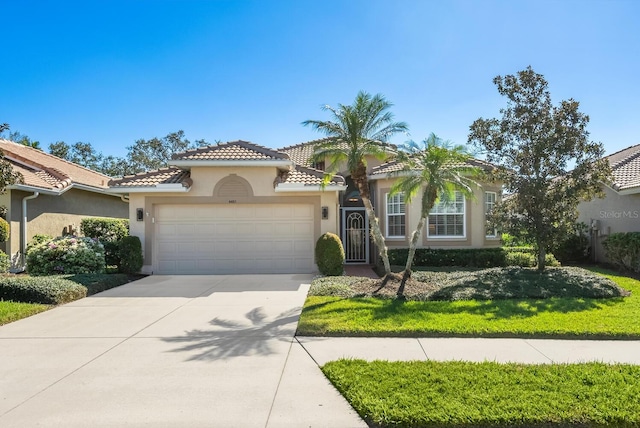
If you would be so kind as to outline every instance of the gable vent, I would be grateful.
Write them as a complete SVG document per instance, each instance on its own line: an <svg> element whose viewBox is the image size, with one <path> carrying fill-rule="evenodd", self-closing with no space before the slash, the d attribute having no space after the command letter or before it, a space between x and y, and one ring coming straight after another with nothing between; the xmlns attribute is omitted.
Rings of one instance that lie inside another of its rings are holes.
<svg viewBox="0 0 640 428"><path fill-rule="evenodd" d="M215 187L214 192L214 196L229 198L246 197L253 196L253 192L249 183L244 179L233 174L221 180Z"/></svg>

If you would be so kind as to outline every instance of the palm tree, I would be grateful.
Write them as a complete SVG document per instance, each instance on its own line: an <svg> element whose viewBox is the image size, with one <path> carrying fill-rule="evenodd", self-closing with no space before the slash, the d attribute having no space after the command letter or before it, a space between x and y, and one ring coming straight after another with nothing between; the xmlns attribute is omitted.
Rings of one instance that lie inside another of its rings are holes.
<svg viewBox="0 0 640 428"><path fill-rule="evenodd" d="M398 161L403 168L388 175L399 177L392 187L391 194L404 193L406 202L410 202L416 194L421 193L421 215L416 230L412 233L403 281L411 276L411 269L418 241L430 212L440 198L445 201L451 200L456 190L468 197L473 197L473 187L479 184L474 180L480 173L480 169L469 164L471 157L462 145L451 146L450 142L444 142L433 133L420 145L412 141L404 145L398 156Z"/></svg>
<svg viewBox="0 0 640 428"><path fill-rule="evenodd" d="M359 192L369 219L372 236L384 265L385 272L390 274L390 266L385 242L370 197L370 190L367 175L367 164L366 157L371 156L382 160L388 157L393 148L388 142L389 136L409 130L405 122L394 122L392 113L388 110L393 105L380 94L372 95L360 90L351 106L339 104L336 109L325 105L322 110L331 112L332 121L307 120L301 123L325 134L327 138L317 144L312 160L318 162L325 161L325 183L328 183L332 176L339 172L340 166L345 164Z"/></svg>

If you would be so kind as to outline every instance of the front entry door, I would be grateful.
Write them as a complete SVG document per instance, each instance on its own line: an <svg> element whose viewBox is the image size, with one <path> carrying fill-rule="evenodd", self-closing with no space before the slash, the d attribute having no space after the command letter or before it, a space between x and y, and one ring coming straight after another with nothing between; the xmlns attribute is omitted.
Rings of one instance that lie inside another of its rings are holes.
<svg viewBox="0 0 640 428"><path fill-rule="evenodd" d="M366 212L363 208L342 208L342 232L341 236L346 258L346 263L356 264L361 263L366 264L369 260L369 228L368 219Z"/></svg>

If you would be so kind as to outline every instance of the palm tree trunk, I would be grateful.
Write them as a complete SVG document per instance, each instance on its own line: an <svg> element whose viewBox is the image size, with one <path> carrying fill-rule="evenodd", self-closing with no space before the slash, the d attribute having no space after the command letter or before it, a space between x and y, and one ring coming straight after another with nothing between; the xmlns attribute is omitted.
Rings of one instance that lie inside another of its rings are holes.
<svg viewBox="0 0 640 428"><path fill-rule="evenodd" d="M362 200L369 219L369 225L374 242L377 247L385 269L385 274L389 274L391 270L387 250L384 238L381 232L380 225L374 211L373 207L369 198L361 194L361 198Z"/></svg>
<svg viewBox="0 0 640 428"><path fill-rule="evenodd" d="M416 229L413 233L410 243L409 248L405 269L404 277L407 278L411 276L411 270L416 251L418 240L426 221L426 217L422 216L420 219Z"/></svg>

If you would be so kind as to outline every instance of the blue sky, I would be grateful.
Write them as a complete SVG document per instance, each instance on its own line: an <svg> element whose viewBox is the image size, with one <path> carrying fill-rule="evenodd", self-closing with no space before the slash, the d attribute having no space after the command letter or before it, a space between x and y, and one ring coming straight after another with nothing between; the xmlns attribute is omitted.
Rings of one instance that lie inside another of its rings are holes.
<svg viewBox="0 0 640 428"><path fill-rule="evenodd" d="M51 141L88 142L105 154L123 156L136 139L159 137L182 128L190 140L204 138L210 142L241 139L276 148L321 137L299 123L307 119L328 119L319 106L351 103L359 90L384 94L394 105L395 118L409 123L411 137L399 136L391 141L422 140L431 132L457 143L466 143L469 125L479 117L497 117L505 102L491 81L497 75L512 74L529 66L546 77L555 104L570 97L580 101L582 111L590 116L591 139L603 142L607 154L640 142L640 1L489 1L335 0L247 1L132 1L58 1L0 0L3 19L0 77L0 121L40 142L46 149Z"/></svg>

